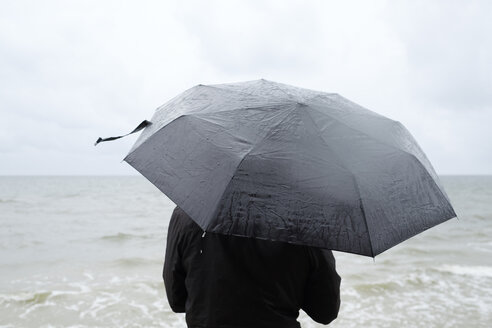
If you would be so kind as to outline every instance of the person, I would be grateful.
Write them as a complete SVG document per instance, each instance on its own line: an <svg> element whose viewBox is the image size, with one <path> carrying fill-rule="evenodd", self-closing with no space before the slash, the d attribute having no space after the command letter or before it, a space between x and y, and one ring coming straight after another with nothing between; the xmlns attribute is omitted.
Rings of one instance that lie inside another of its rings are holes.
<svg viewBox="0 0 492 328"><path fill-rule="evenodd" d="M287 243L216 234L203 231L181 208L176 207L172 215L169 225L163 275L167 296L171 309L177 313L186 313L186 321L189 328L236 328L264 328L300 328L297 318L301 308L317 323L328 324L336 318L340 307L340 278L335 269L335 260L332 251Z"/></svg>

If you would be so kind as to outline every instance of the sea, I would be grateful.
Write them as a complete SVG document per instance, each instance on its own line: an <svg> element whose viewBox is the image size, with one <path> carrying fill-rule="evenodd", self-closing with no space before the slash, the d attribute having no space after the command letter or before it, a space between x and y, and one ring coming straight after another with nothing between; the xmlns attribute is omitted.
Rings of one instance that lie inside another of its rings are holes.
<svg viewBox="0 0 492 328"><path fill-rule="evenodd" d="M184 315L173 313L168 304L162 279L162 272L168 222L175 204L141 176L108 177L0 176L0 327L186 327ZM373 258L336 252L337 270L342 278L340 314L330 327L399 327L492 327L492 176L442 176L441 180L459 217L428 230ZM325 327L314 322L302 311L299 318L302 327Z"/></svg>

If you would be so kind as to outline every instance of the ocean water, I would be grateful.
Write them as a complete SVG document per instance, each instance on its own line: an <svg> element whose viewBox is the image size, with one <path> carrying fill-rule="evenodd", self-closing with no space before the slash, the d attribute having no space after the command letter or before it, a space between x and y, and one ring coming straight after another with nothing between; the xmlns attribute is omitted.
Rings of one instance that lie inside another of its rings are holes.
<svg viewBox="0 0 492 328"><path fill-rule="evenodd" d="M0 177L0 327L186 327L183 315L173 314L167 302L161 277L168 221L174 207L173 203L142 177ZM342 278L342 304L339 316L331 327L492 327L492 176L443 176L442 181L459 217L431 229L383 253L375 259L336 252L337 268ZM320 327L302 313L299 319L303 327Z"/></svg>

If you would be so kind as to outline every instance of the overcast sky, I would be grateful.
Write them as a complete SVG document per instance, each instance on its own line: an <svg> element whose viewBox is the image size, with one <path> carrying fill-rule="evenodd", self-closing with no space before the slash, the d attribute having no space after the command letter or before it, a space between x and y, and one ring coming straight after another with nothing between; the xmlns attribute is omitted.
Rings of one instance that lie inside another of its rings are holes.
<svg viewBox="0 0 492 328"><path fill-rule="evenodd" d="M235 82L262 78L303 87L337 93L365 107L403 123L418 141L439 174L492 174L492 1L264 1L65 1L2 1L0 7L0 175L35 174L138 174L123 159L137 137L133 136L93 147L98 136L111 136L128 132L144 119L150 119L156 107L183 91L197 84Z"/></svg>

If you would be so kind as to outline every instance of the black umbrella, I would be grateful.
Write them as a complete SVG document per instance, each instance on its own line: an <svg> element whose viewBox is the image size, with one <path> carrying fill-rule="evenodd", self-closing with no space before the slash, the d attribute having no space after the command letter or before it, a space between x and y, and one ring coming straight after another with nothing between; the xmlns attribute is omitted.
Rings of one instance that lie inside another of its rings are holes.
<svg viewBox="0 0 492 328"><path fill-rule="evenodd" d="M213 85L198 85L186 91L156 110L149 126L144 130L125 160L155 185L200 225L204 231L308 245L370 256L374 256L407 239L433 226L456 216L432 166L414 139L402 124L372 112L336 94L313 91L263 80L249 82Z"/></svg>

